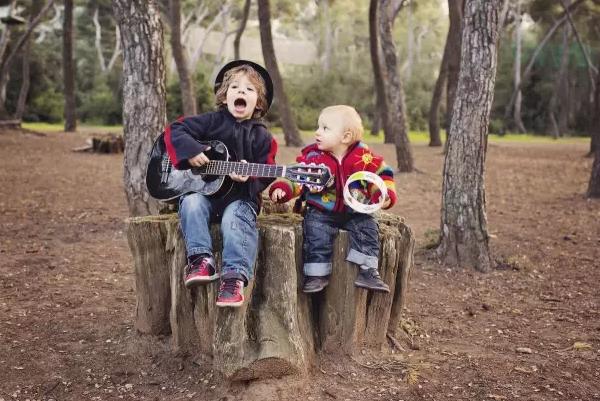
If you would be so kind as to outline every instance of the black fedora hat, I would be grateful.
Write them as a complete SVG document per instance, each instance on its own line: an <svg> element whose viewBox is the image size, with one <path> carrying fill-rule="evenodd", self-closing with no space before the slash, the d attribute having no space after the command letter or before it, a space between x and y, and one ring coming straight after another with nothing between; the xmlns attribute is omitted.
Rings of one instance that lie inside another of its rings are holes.
<svg viewBox="0 0 600 401"><path fill-rule="evenodd" d="M223 82L225 73L230 70L238 66L247 65L251 67L257 71L263 79L265 83L266 90L267 110L264 110L265 115L273 100L273 84L270 75L266 69L260 65L256 63L246 60L234 60L224 65L218 73L215 80L214 89L215 94Z"/></svg>

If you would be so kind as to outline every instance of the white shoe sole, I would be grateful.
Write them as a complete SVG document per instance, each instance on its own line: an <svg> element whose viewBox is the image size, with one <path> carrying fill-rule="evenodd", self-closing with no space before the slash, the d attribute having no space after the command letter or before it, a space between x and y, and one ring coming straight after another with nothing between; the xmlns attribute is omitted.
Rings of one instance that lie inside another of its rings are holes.
<svg viewBox="0 0 600 401"><path fill-rule="evenodd" d="M219 278L219 274L218 273L214 274L215 275L204 277L196 277L185 281L185 286L189 288L198 285L200 285L212 282L218 279Z"/></svg>
<svg viewBox="0 0 600 401"><path fill-rule="evenodd" d="M243 299L242 301L234 303L227 302L221 303L223 302L216 302L216 306L219 307L239 307L243 305L244 301Z"/></svg>

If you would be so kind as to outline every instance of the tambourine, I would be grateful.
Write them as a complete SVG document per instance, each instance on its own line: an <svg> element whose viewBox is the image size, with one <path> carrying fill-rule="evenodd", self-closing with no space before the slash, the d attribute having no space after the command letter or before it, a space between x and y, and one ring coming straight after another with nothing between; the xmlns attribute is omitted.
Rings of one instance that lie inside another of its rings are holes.
<svg viewBox="0 0 600 401"><path fill-rule="evenodd" d="M366 171L361 171L351 174L344 187L343 195L345 204L357 212L368 214L373 213L380 209L385 202L387 195L387 188L382 178L374 173ZM361 181L365 181L376 186L380 192L379 203L370 203L370 199L363 195L361 191L352 188L353 184Z"/></svg>

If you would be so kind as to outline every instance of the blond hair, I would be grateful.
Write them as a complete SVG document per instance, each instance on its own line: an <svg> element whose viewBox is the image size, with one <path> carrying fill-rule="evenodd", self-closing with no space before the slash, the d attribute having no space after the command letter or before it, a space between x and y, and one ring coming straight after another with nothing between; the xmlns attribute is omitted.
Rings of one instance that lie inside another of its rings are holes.
<svg viewBox="0 0 600 401"><path fill-rule="evenodd" d="M241 74L245 74L250 82L253 84L257 92L257 102L252 117L255 118L259 118L265 115L267 110L266 86L264 80L260 74L253 68L249 65L245 64L228 70L224 75L223 80L216 92L215 97L215 103L218 108L225 107L224 104L227 98L227 91L232 81Z"/></svg>
<svg viewBox="0 0 600 401"><path fill-rule="evenodd" d="M351 132L351 144L362 140L364 129L362 124L362 120L360 116L357 111L353 107L345 105L334 105L324 108L321 112L321 114L328 113L328 112L337 114L342 118L343 124L343 132Z"/></svg>

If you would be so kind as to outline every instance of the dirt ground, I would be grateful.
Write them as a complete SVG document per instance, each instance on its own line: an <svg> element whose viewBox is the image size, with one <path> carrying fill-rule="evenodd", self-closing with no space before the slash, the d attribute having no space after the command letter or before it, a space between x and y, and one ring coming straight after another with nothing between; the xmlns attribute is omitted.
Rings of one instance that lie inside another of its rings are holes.
<svg viewBox="0 0 600 401"><path fill-rule="evenodd" d="M138 336L132 327L135 302L132 262L123 230L127 211L122 185L122 156L75 153L70 150L85 143L85 134L49 134L45 137L14 132L2 132L0 142L0 400L241 400L586 400L600 399L600 202L583 198L592 162L584 157L588 144L490 144L487 167L487 193L489 226L497 268L487 274L440 267L425 249L439 225L442 156L439 150L420 145L413 146L419 173L396 176L400 199L393 212L404 215L417 236L417 253L403 326L406 334L400 340L406 352L384 353L377 358L360 352L355 360L323 360L309 379L290 378L253 383L227 384L196 361L170 353L167 340ZM298 149L281 148L278 162L289 162ZM373 146L391 162L394 154L392 146Z"/></svg>

